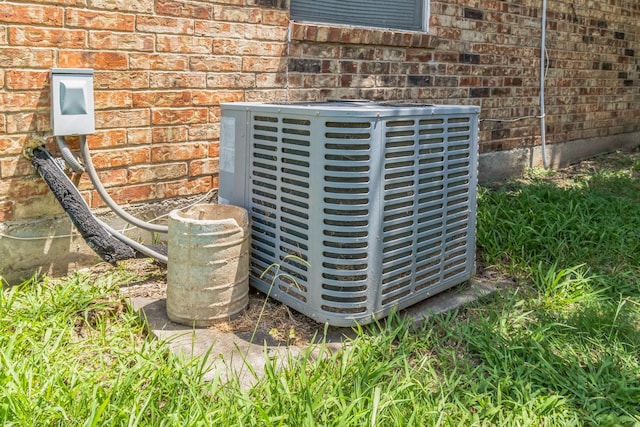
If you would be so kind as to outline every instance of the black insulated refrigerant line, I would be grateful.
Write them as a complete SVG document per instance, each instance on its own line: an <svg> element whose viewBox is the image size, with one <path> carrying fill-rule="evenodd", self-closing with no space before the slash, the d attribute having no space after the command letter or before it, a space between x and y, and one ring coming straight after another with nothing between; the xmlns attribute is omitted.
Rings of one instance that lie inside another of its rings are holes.
<svg viewBox="0 0 640 427"><path fill-rule="evenodd" d="M112 263L117 261L136 257L136 251L110 234L101 223L91 212L75 186L64 173L63 168L43 147L33 149L33 155L31 162L50 189L90 248L94 251L105 261Z"/></svg>

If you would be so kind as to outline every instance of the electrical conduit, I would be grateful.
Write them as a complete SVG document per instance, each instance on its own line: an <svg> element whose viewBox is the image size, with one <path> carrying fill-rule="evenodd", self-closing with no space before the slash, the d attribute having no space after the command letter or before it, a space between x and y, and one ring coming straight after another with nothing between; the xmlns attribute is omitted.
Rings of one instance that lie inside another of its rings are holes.
<svg viewBox="0 0 640 427"><path fill-rule="evenodd" d="M161 225L149 223L133 216L122 209L109 195L100 181L91 159L91 155L85 135L80 135L80 145L81 155L88 175L97 192L104 202L119 216L126 221L140 228L153 232L164 233L168 233L168 227Z"/></svg>
<svg viewBox="0 0 640 427"><path fill-rule="evenodd" d="M99 224L109 233L114 237L123 243L131 247L137 251L155 259L160 262L167 264L168 262L168 257L165 255L155 251L131 239L130 238L114 229L107 224L100 220L101 219L96 218Z"/></svg>
<svg viewBox="0 0 640 427"><path fill-rule="evenodd" d="M113 237L133 249L147 256L154 258L159 261L166 264L169 261L167 256L151 249L131 239L130 238L114 229L90 213L90 209L81 195L78 189L64 172L62 168L50 154L42 147L37 149L41 151L51 160L51 162L60 172L57 176L57 178L65 180L67 183L66 189L73 192L75 203L82 203L84 209L97 223L100 226ZM84 224L76 224L77 227Z"/></svg>
<svg viewBox="0 0 640 427"><path fill-rule="evenodd" d="M62 156L74 173L81 173L85 171L84 167L81 165L68 147L65 140L64 136L56 136L55 138L57 142L61 152Z"/></svg>

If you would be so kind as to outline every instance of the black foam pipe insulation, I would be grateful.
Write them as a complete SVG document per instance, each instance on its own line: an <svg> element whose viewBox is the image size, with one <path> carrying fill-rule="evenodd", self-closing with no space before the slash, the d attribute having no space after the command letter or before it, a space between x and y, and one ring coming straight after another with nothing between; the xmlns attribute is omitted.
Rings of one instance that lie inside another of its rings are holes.
<svg viewBox="0 0 640 427"><path fill-rule="evenodd" d="M73 184L64 173L63 169L51 155L44 148L40 147L33 150L32 164L44 180L79 232L90 248L105 261L112 263L122 260L136 257L136 251L126 244L118 240L105 230L93 215Z"/></svg>

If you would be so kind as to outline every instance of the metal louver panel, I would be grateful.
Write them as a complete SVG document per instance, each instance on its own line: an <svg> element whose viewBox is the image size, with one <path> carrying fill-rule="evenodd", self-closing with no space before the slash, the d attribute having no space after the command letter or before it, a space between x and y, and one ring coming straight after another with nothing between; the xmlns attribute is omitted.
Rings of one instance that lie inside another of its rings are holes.
<svg viewBox="0 0 640 427"><path fill-rule="evenodd" d="M477 128L479 108L466 106L398 106L370 103L254 104L223 104L221 147L220 201L246 207L252 216L252 285L316 320L338 326L368 323L387 314L393 309L406 307L469 279L474 270L477 166ZM280 268L268 268L276 262Z"/></svg>

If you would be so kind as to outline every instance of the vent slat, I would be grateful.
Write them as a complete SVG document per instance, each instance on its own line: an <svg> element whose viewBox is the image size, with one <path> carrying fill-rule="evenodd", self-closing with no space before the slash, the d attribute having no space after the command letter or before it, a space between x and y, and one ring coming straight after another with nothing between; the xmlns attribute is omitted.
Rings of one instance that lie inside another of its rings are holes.
<svg viewBox="0 0 640 427"><path fill-rule="evenodd" d="M252 283L263 291L268 290L273 277L258 278L271 263L283 263L281 271L289 278L276 281L272 296L319 321L342 326L367 323L395 308L407 306L468 279L472 273L475 254L475 234L478 108L468 106L402 105L358 102L267 104L222 104L223 118L232 115L235 133L226 128L225 135L246 135L246 139L225 147L242 155L235 159L238 171L246 171L246 177L236 177L247 185L243 198L252 217ZM223 175L221 175L221 198L237 200L225 194ZM246 166L241 166L242 156L246 155ZM231 142L221 139L221 148Z"/></svg>

